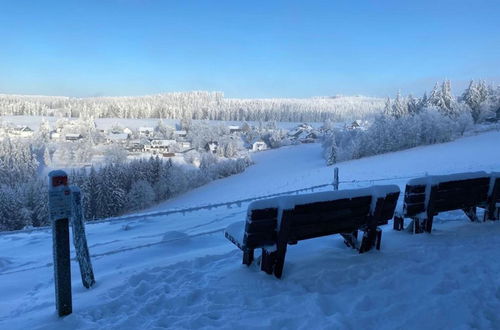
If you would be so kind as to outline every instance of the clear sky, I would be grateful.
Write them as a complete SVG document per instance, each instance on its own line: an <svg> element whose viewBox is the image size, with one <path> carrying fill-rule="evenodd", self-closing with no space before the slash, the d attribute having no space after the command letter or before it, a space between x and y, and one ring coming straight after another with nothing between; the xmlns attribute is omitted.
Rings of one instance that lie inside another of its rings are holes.
<svg viewBox="0 0 500 330"><path fill-rule="evenodd" d="M500 1L449 1L431 0L399 1L363 0L347 1L248 1L196 0L188 1L118 0L40 1L0 0L0 93L39 94L77 96L110 95L135 95L194 90L221 90L229 97L303 97L342 94L358 94L378 96L394 95L398 90L418 95L432 88L436 80L450 79L457 94L470 78L480 78L500 84Z"/></svg>

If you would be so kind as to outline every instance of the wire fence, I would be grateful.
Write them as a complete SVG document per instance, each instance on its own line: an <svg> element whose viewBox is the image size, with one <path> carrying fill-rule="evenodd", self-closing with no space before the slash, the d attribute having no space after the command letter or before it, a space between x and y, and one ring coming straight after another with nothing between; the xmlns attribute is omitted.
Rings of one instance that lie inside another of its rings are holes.
<svg viewBox="0 0 500 330"><path fill-rule="evenodd" d="M117 221L126 221L152 217L167 216L173 214L184 214L204 210L210 210L223 207L230 208L234 206L239 208L243 204L258 200L271 198L286 195L298 194L304 192L313 192L316 190L329 187L334 187L334 183L327 183L288 191L252 197L226 202L194 206L185 208L173 209L163 211L147 212L100 219L88 221L88 222L93 224ZM342 180L337 183L341 184L346 184L360 186L359 184L371 184L376 182L393 181L416 178L427 175L427 173L422 173L414 175L384 178L368 179L359 180L355 179L351 180ZM0 232L0 236L8 234L23 233L37 231L41 231L50 229L50 227L38 227L36 228L31 228L14 231Z"/></svg>

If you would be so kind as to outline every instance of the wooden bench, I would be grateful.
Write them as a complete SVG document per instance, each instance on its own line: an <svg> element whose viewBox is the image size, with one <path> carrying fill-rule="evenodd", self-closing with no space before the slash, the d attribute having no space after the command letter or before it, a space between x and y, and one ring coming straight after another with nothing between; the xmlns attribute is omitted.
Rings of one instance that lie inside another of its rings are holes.
<svg viewBox="0 0 500 330"><path fill-rule="evenodd" d="M457 210L463 210L472 222L478 220L476 212L476 207L484 207L494 202L493 200L489 200L488 196L495 190L495 194L494 201L500 197L498 193L499 187L490 189L490 175L484 172L475 172L473 173L461 173L449 175L437 176L429 176L410 180L406 185L404 198L403 211L397 212L394 221L394 230L404 230L404 218L412 218L413 233L431 232L433 223L433 217L442 212Z"/></svg>
<svg viewBox="0 0 500 330"><path fill-rule="evenodd" d="M485 210L484 215L484 221L489 220L495 221L500 219L500 172L498 173L492 173L490 180L490 186L488 194L488 203L484 206Z"/></svg>
<svg viewBox="0 0 500 330"><path fill-rule="evenodd" d="M361 253L368 251L373 247L380 249L381 231L377 226L385 224L392 219L400 191L398 186L388 185L360 189L335 191L293 196L286 196L253 202L249 205L246 221L229 226L225 232L225 236L243 251L243 264L251 265L254 259L254 249L262 248L261 270L281 278L288 243L295 244L299 241L328 235L341 234L344 238L347 245L356 249ZM364 232L361 244L357 242L357 236L359 229Z"/></svg>

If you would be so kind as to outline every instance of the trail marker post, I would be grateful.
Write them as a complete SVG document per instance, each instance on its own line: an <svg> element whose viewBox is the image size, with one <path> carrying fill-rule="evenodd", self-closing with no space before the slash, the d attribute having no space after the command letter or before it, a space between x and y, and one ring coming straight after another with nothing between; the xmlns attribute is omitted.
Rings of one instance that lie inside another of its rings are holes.
<svg viewBox="0 0 500 330"><path fill-rule="evenodd" d="M64 171L58 170L49 173L49 212L52 226L53 238L53 256L55 289L56 307L59 316L64 316L72 313L71 267L69 235L69 220L71 216L71 191L68 185L68 179L67 175Z"/></svg>
<svg viewBox="0 0 500 330"><path fill-rule="evenodd" d="M336 167L334 169L334 173L333 188L336 192L339 188L339 171L338 167Z"/></svg>

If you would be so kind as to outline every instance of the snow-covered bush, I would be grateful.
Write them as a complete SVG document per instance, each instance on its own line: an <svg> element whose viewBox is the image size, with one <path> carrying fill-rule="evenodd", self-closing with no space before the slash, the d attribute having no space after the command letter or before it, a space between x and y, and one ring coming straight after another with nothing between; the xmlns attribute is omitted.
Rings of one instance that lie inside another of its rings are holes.
<svg viewBox="0 0 500 330"><path fill-rule="evenodd" d="M450 141L462 135L473 123L470 113L462 112L457 117L451 118L445 115L436 107L431 106L412 116L395 117L382 114L376 117L370 127L366 130L354 129L334 130L323 140L324 156L329 165L342 161L406 149L418 146Z"/></svg>

